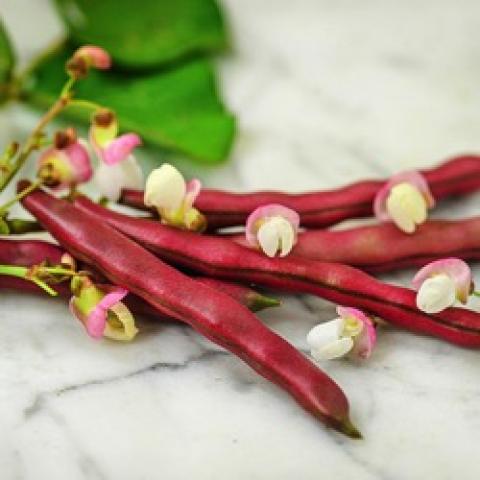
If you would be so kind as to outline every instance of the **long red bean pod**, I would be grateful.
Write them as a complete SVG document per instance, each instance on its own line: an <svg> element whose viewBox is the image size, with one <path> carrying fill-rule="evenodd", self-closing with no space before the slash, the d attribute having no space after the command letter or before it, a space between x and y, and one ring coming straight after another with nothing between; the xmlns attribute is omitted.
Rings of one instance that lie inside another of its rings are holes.
<svg viewBox="0 0 480 480"><path fill-rule="evenodd" d="M301 225L307 227L325 227L347 219L372 216L373 201L376 194L384 184L385 180L365 180L335 190L294 194L272 191L264 191L248 193L238 193L209 189L202 189L194 204L207 218L210 229L244 224L249 214L259 206L274 203L281 204L298 212L301 218ZM423 171L435 199L439 200L446 197L466 194L480 189L480 156L466 155L453 158L434 168ZM144 210L148 210L143 201L143 191L123 190L120 202Z"/></svg>
<svg viewBox="0 0 480 480"><path fill-rule="evenodd" d="M78 209L65 201L57 199L41 191L35 191L22 200L23 204L56 239L65 248L82 261L93 265L112 282L127 289L141 297L161 312L188 323L206 337L238 356L264 377L280 386L293 396L301 406L328 425L352 437L360 437L359 433L349 420L347 399L337 384L286 341L263 325L250 311L230 297L184 275L161 261L139 245L92 215Z"/></svg>
<svg viewBox="0 0 480 480"><path fill-rule="evenodd" d="M45 241L37 240L14 240L0 239L0 264L18 265L27 267L38 264L46 260L53 264L59 264L65 251L60 247ZM270 307L280 305L279 301L261 294L247 286L213 278L201 277L196 277L197 281L227 294L254 312ZM18 278L0 275L0 288L4 289L9 288L16 290L24 290L45 294L42 290L32 282ZM145 314L155 317L156 313L148 304L131 294L126 300L134 313ZM71 295L68 285L58 284L53 288L63 295Z"/></svg>
<svg viewBox="0 0 480 480"><path fill-rule="evenodd" d="M158 221L130 217L106 209L83 197L76 200L76 205L84 211L92 213L140 243L167 261L189 267L207 275L250 282L294 292L301 292L314 294L341 305L357 307L405 329L438 337L458 345L480 348L480 314L464 309L450 308L436 315L425 314L416 307L415 291L386 284L357 269L345 265L308 260L292 256L281 258L270 258L256 251L245 248L225 238L197 234L176 229L163 225Z"/></svg>
<svg viewBox="0 0 480 480"><path fill-rule="evenodd" d="M447 257L455 257L467 260L480 260L480 216L462 220L431 220L419 226L414 235L405 234L391 223L358 227L342 230L310 230L299 234L297 243L291 252L294 255L314 260L343 263L350 265L372 273L385 272L408 267L420 267L435 260ZM244 234L227 237L248 248Z"/></svg>

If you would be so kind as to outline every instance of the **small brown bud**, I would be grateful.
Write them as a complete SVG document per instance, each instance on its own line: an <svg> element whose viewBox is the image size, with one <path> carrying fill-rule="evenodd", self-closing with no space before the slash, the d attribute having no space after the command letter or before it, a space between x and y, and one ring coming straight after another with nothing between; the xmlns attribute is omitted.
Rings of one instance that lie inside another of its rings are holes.
<svg viewBox="0 0 480 480"><path fill-rule="evenodd" d="M114 112L111 110L107 109L103 109L96 112L93 117L93 121L95 125L102 127L109 127L112 123L116 121L116 117Z"/></svg>
<svg viewBox="0 0 480 480"><path fill-rule="evenodd" d="M55 133L54 140L55 147L58 149L64 149L76 142L77 138L76 132L74 128L70 127L62 131L58 131Z"/></svg>
<svg viewBox="0 0 480 480"><path fill-rule="evenodd" d="M86 77L88 73L89 66L87 62L84 57L78 56L74 56L69 60L67 61L66 66L66 70L69 75L76 79L80 79Z"/></svg>

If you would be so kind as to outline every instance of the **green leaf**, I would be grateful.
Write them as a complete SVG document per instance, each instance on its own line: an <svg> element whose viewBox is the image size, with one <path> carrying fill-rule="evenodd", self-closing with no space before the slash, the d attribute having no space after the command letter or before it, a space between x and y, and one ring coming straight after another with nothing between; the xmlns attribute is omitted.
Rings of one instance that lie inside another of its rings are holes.
<svg viewBox="0 0 480 480"><path fill-rule="evenodd" d="M7 95L7 91L15 61L13 50L6 31L0 18L0 103Z"/></svg>
<svg viewBox="0 0 480 480"><path fill-rule="evenodd" d="M148 72L127 75L116 72L101 72L92 70L86 79L79 81L75 89L76 98L88 99L116 111L122 130L135 131L146 141L166 148L184 153L205 163L214 164L224 159L230 151L235 131L235 121L233 116L225 110L217 95L213 70L208 60L196 59L175 67L157 72ZM26 100L43 108L47 108L56 98L65 80L64 63L71 53L64 48L59 52L55 53L45 59L32 73L32 77L26 83L29 89L26 93ZM70 108L65 112L72 118L88 121L91 113L77 108Z"/></svg>
<svg viewBox="0 0 480 480"><path fill-rule="evenodd" d="M101 46L111 54L116 64L131 68L142 68L156 66L193 52L215 51L224 48L228 44L220 10L215 0L143 0L136 2L129 0L55 0L58 10L64 21L74 42L78 45L87 43Z"/></svg>

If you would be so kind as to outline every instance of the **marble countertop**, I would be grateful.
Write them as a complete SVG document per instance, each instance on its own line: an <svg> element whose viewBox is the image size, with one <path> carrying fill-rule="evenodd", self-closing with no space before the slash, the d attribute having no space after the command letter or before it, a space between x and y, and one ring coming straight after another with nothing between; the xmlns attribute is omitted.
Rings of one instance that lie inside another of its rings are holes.
<svg viewBox="0 0 480 480"><path fill-rule="evenodd" d="M353 418L366 439L354 442L324 428L304 412L281 391L260 378L244 364L183 326L151 325L129 346L89 340L62 302L2 293L0 315L0 479L34 480L270 479L401 480L480 478L480 365L478 353L390 328L380 329L378 347L370 361L359 367L342 360L323 366L341 384L351 401ZM314 0L227 0L223 2L233 30L235 52L218 60L225 100L239 117L240 133L231 161L215 171L195 171L207 185L241 190L272 187L294 191L332 187L361 178L387 176L402 169L428 166L453 154L480 150L480 42L478 38L480 3L473 0L340 1ZM28 59L59 34L60 26L46 0L2 0L0 10L12 32L22 60ZM332 305L311 296L289 296L281 308L259 314L266 323L302 350L306 350L305 335L314 324L336 315ZM18 106L0 112L0 143L14 136L24 136L37 116ZM479 194L439 208L435 215L457 217L479 212ZM413 272L402 272L385 278L406 285ZM182 162L187 173L196 168Z"/></svg>

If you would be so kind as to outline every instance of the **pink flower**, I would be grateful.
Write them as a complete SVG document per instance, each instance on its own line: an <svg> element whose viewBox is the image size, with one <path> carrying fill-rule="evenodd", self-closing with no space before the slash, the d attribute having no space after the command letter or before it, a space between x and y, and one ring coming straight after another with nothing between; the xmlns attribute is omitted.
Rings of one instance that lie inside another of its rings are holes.
<svg viewBox="0 0 480 480"><path fill-rule="evenodd" d="M416 171L411 171L398 174L392 177L380 190L377 194L374 200L374 212L376 217L381 221L392 221L402 230L406 233L413 233L418 225L422 223L427 219L428 209L433 208L435 202L425 178L422 174Z"/></svg>
<svg viewBox="0 0 480 480"><path fill-rule="evenodd" d="M90 142L101 162L95 174L95 183L103 195L113 201L117 201L123 188L141 188L143 184L143 175L141 169L132 153L134 149L142 143L140 137L134 133L127 133L117 137L118 131L118 123L114 113L108 110L102 110L95 115L89 133Z"/></svg>
<svg viewBox="0 0 480 480"><path fill-rule="evenodd" d="M134 133L128 133L118 136L118 122L114 113L108 110L103 110L95 114L90 130L89 135L90 142L99 158L108 165L114 165L126 159L132 152L135 148L142 144L140 137Z"/></svg>
<svg viewBox="0 0 480 480"><path fill-rule="evenodd" d="M71 129L67 129L66 131L57 133L55 137L55 146L49 148L42 153L38 161L38 166L37 175L47 186L58 189L66 188L89 181L93 174L93 172L88 152L81 140L77 140L75 132Z"/></svg>
<svg viewBox="0 0 480 480"><path fill-rule="evenodd" d="M99 338L106 337L117 340L124 341L128 341L133 339L138 331L133 317L128 309L121 301L129 292L123 288L104 285L98 286L92 283L89 278L78 274L72 281L72 290L75 294L70 301L70 309L73 315L81 321L89 335L93 338Z"/></svg>
<svg viewBox="0 0 480 480"><path fill-rule="evenodd" d="M276 204L270 204L258 208L249 215L246 225L246 238L248 243L253 246L261 249L268 257L274 257L279 251L281 257L288 255L296 243L300 220L298 213L284 206Z"/></svg>
<svg viewBox="0 0 480 480"><path fill-rule="evenodd" d="M437 313L453 305L457 300L462 303L466 303L473 289L472 275L470 267L463 260L456 258L448 258L432 262L420 269L412 280L412 286L418 292L416 300L418 308L427 313Z"/></svg>
<svg viewBox="0 0 480 480"><path fill-rule="evenodd" d="M354 308L338 306L337 311L339 318L317 325L311 330L307 336L307 342L311 349L311 356L318 361L338 358L348 354L354 358L365 359L369 358L372 352L376 342L376 333L374 325L371 319L361 311Z"/></svg>

